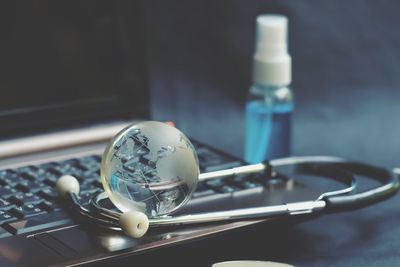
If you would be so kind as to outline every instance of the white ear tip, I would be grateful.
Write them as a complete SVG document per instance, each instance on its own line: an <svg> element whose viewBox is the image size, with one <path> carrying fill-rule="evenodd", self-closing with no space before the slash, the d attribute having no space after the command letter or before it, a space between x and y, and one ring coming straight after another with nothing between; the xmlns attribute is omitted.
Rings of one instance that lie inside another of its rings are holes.
<svg viewBox="0 0 400 267"><path fill-rule="evenodd" d="M65 198L68 193L70 192L74 193L78 195L80 190L79 183L77 179L73 176L69 175L63 175L57 180L56 184L56 188L58 192L58 193L61 197Z"/></svg>
<svg viewBox="0 0 400 267"><path fill-rule="evenodd" d="M121 215L119 219L119 223L122 229L127 235L132 237L135 238L139 238L143 236L147 231L149 227L149 222L148 218L144 213L137 211L129 211L122 214Z"/></svg>

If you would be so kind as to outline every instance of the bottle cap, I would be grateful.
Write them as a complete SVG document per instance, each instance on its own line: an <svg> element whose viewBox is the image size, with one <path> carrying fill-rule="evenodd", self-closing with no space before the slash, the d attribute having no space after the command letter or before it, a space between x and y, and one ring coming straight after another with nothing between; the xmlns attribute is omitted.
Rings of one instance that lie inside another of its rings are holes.
<svg viewBox="0 0 400 267"><path fill-rule="evenodd" d="M290 84L291 80L291 58L288 53L287 42L287 36L288 20L286 16L280 15L261 15L257 17L256 44L254 57L253 74L253 81L256 83L267 86L284 86Z"/></svg>

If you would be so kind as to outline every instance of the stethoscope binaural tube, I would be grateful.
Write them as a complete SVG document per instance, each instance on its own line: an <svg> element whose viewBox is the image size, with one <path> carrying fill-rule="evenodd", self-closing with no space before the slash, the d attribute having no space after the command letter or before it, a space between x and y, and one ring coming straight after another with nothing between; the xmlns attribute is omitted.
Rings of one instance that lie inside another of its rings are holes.
<svg viewBox="0 0 400 267"><path fill-rule="evenodd" d="M247 173L247 174L261 171L266 172L266 176L271 176L276 170L275 166L292 168L291 172L299 174L309 174L322 175L339 181L347 186L345 188L321 194L316 200L270 206L238 209L227 211L222 211L175 216L164 216L156 218L150 218L149 222L152 227L206 223L247 219L251 219L307 213L315 212L324 209L326 204L323 198L330 196L345 194L355 190L356 182L351 173L333 167L325 162L318 163L315 161L311 163L303 160L293 158L290 164L282 162L278 165L274 166L268 163L250 165L202 174L200 175L199 180L208 179L212 179ZM109 199L105 193L101 193L92 198L92 208L98 214L111 217L115 220L119 217L119 213L103 207L101 202Z"/></svg>
<svg viewBox="0 0 400 267"><path fill-rule="evenodd" d="M102 202L108 199L107 195L103 192L98 194L91 199L91 205L89 209L82 206L77 196L79 192L79 184L71 175L66 178L61 177L57 183L57 187L60 194L69 204L74 212L78 213L86 219L100 226L116 230L122 230L130 236L137 238L145 234L149 226L156 227L193 224L262 218L303 214L318 212L336 212L360 208L387 198L394 194L399 188L398 178L386 170L368 165L359 163L350 162L340 158L320 156L316 157L298 157L279 159L261 164L249 165L200 175L199 180L204 180L224 177L239 174L258 172L293 174L314 174L336 180L346 185L343 189L323 193L316 200L261 207L257 207L177 216L163 216L155 218L149 218L141 212L131 211L123 214L103 207ZM383 185L364 192L349 195L356 187L356 180L354 175L362 175L378 181ZM69 180L68 184L65 180Z"/></svg>
<svg viewBox="0 0 400 267"><path fill-rule="evenodd" d="M398 177L393 173L383 168L363 163L351 161L342 158L327 156L309 156L305 157L300 157L277 159L270 162L271 166L283 166L293 160L298 163L308 161L308 162L323 163L329 164L333 168L337 168L351 173L354 175L358 175L365 176L378 182L382 185L366 191L352 194L351 195L339 194L325 197L326 206L325 211L328 212L338 212L349 211L365 207L372 204L382 201L396 194L400 186ZM400 169L398 174L400 175Z"/></svg>

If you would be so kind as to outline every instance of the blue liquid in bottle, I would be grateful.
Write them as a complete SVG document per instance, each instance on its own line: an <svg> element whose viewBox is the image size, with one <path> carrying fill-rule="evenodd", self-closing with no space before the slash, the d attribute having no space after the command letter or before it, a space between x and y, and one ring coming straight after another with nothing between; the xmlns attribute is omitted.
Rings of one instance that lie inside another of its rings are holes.
<svg viewBox="0 0 400 267"><path fill-rule="evenodd" d="M250 163L259 163L270 159L286 157L290 154L291 140L291 115L294 108L293 102L276 103L272 105L266 105L265 101L254 100L247 103L246 110L245 160Z"/></svg>

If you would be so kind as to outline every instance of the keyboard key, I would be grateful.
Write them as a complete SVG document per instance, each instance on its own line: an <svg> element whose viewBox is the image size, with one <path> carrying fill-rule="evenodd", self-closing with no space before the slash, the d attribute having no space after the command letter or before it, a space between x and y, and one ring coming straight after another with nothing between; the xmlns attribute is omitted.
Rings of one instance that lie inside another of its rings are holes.
<svg viewBox="0 0 400 267"><path fill-rule="evenodd" d="M44 202L37 203L37 207L38 207L43 210L49 212L58 211L62 210L61 206L53 202L47 201L42 201Z"/></svg>
<svg viewBox="0 0 400 267"><path fill-rule="evenodd" d="M232 193L240 190L240 188L233 186L225 185L221 187L218 191L218 192L223 193Z"/></svg>
<svg viewBox="0 0 400 267"><path fill-rule="evenodd" d="M27 184L18 184L14 187L18 190L24 192L29 192L29 188Z"/></svg>
<svg viewBox="0 0 400 267"><path fill-rule="evenodd" d="M42 198L49 201L53 201L57 199L58 197L58 195L55 189L47 187L48 188L44 188L35 194Z"/></svg>
<svg viewBox="0 0 400 267"><path fill-rule="evenodd" d="M212 179L205 182L205 184L209 187L210 187L215 190L219 190L223 185L224 187L224 183L222 179Z"/></svg>
<svg viewBox="0 0 400 267"><path fill-rule="evenodd" d="M80 181L80 185L83 191L91 190L95 189L102 188L101 182L100 182L99 178L96 177L95 179L89 179L89 177L88 177L83 180Z"/></svg>
<svg viewBox="0 0 400 267"><path fill-rule="evenodd" d="M31 181L36 180L37 174L44 170L42 170L37 168L38 167L32 166L28 166L26 167L22 167L17 169L17 171L20 177L24 179L31 180Z"/></svg>
<svg viewBox="0 0 400 267"><path fill-rule="evenodd" d="M96 161L100 163L102 159L102 156L98 155L93 155L92 158Z"/></svg>
<svg viewBox="0 0 400 267"><path fill-rule="evenodd" d="M65 225L73 223L66 213L58 212L51 213L47 213L42 215L20 220L16 220L9 222L3 224L4 229L15 235L18 234L27 233L58 226Z"/></svg>
<svg viewBox="0 0 400 267"><path fill-rule="evenodd" d="M12 236L12 234L8 231L5 229L1 227L0 228L0 238L2 238Z"/></svg>
<svg viewBox="0 0 400 267"><path fill-rule="evenodd" d="M28 192L35 192L41 189L44 186L40 183L38 183L29 181L25 181L20 183L16 185L15 184L15 189L19 190L19 191L27 193Z"/></svg>
<svg viewBox="0 0 400 267"><path fill-rule="evenodd" d="M246 182L243 183L243 188L246 189L250 189L259 187L263 187L264 185L260 183L246 181Z"/></svg>
<svg viewBox="0 0 400 267"><path fill-rule="evenodd" d="M47 163L46 163L38 165L37 166L39 170L43 170L48 171L50 169L58 166L58 163L56 162L49 162Z"/></svg>
<svg viewBox="0 0 400 267"><path fill-rule="evenodd" d="M78 170L79 168L79 170L84 172L88 170L88 168L84 165L79 162L78 163L74 165Z"/></svg>
<svg viewBox="0 0 400 267"><path fill-rule="evenodd" d="M218 165L223 163L227 160L225 158L218 154L205 147L199 147L196 151L198 155L200 165L200 169L203 170L207 167L212 166Z"/></svg>
<svg viewBox="0 0 400 267"><path fill-rule="evenodd" d="M88 156L90 157L86 157L79 159L80 164L81 164L86 167L89 168L96 166L99 166L101 159L100 157L92 156Z"/></svg>
<svg viewBox="0 0 400 267"><path fill-rule="evenodd" d="M10 176L17 175L17 172L13 170L9 169L5 170L0 170L0 177L2 178L6 178Z"/></svg>
<svg viewBox="0 0 400 267"><path fill-rule="evenodd" d="M23 211L15 207L7 211L9 213L18 218L22 218L24 217L23 212Z"/></svg>
<svg viewBox="0 0 400 267"><path fill-rule="evenodd" d="M5 199L1 198L0 199L0 210L3 210L9 206L12 205L10 202Z"/></svg>
<svg viewBox="0 0 400 267"><path fill-rule="evenodd" d="M33 204L27 204L22 206L11 208L13 209L8 210L8 212L18 218L30 217L31 216L37 215L43 213L45 213L45 211L44 211L35 205Z"/></svg>
<svg viewBox="0 0 400 267"><path fill-rule="evenodd" d="M12 203L19 206L23 205L23 201L21 200L15 196L10 196L12 197L8 198L9 203Z"/></svg>
<svg viewBox="0 0 400 267"><path fill-rule="evenodd" d="M100 180L97 179L92 182L90 183L96 188L103 188L102 184Z"/></svg>
<svg viewBox="0 0 400 267"><path fill-rule="evenodd" d="M249 189L253 188L262 187L265 185L259 181L254 179L252 181L251 178L253 176L247 175L238 175L227 180L227 183L241 188L242 189Z"/></svg>
<svg viewBox="0 0 400 267"><path fill-rule="evenodd" d="M226 162L222 164L209 166L205 168L205 172L210 172L220 170L228 169L241 166L242 165L240 161L234 161L230 162Z"/></svg>
<svg viewBox="0 0 400 267"><path fill-rule="evenodd" d="M201 197L203 197L215 194L216 193L215 191L211 189L206 189L208 190L197 191L193 193L192 197L193 199Z"/></svg>
<svg viewBox="0 0 400 267"><path fill-rule="evenodd" d="M98 169L97 171L87 172L86 171L83 177L85 180L91 179L92 180L100 179L100 172Z"/></svg>
<svg viewBox="0 0 400 267"><path fill-rule="evenodd" d="M18 191L13 188L8 187L10 186L3 186L5 187L0 187L0 195L1 197L6 198L10 196L11 195L15 194Z"/></svg>
<svg viewBox="0 0 400 267"><path fill-rule="evenodd" d="M203 146L203 147L196 148L198 149L196 151L200 160L206 161L216 159L220 159L222 158L221 155L218 154L213 151L212 151L206 147Z"/></svg>
<svg viewBox="0 0 400 267"><path fill-rule="evenodd" d="M205 191L209 189L209 187L207 186L205 182L200 182L197 184L196 191L196 192Z"/></svg>
<svg viewBox="0 0 400 267"><path fill-rule="evenodd" d="M101 161L101 156L97 155L90 155L92 156L88 156L81 158L77 159L82 163L87 163L84 165L89 164L93 162L98 163Z"/></svg>
<svg viewBox="0 0 400 267"><path fill-rule="evenodd" d="M11 221L16 219L16 217L6 211L4 211L0 210L0 224L2 224L8 221Z"/></svg>
<svg viewBox="0 0 400 267"><path fill-rule="evenodd" d="M30 181L35 181L36 179L36 174L28 172L24 172L26 173L21 173L20 175L21 177Z"/></svg>
<svg viewBox="0 0 400 267"><path fill-rule="evenodd" d="M54 175L52 176L59 177L63 175L63 174L62 170L61 172L57 167L52 167L47 170L47 171L52 174Z"/></svg>
<svg viewBox="0 0 400 267"><path fill-rule="evenodd" d="M23 180L20 176L19 174L14 171L10 170L5 170L0 172L0 180L1 180L0 184L4 186L6 186L8 185L12 187L14 185L22 180Z"/></svg>
<svg viewBox="0 0 400 267"><path fill-rule="evenodd" d="M208 187L210 187L217 192L222 193L231 193L240 190L240 188L236 186L231 185L227 185L227 181L224 179L213 179L205 182Z"/></svg>
<svg viewBox="0 0 400 267"><path fill-rule="evenodd" d="M54 187L56 184L56 182L58 178L53 177L49 177L45 179L44 178L43 183L51 187Z"/></svg>
<svg viewBox="0 0 400 267"><path fill-rule="evenodd" d="M71 159L65 160L58 162L58 165L61 166L74 166L79 163L79 160L75 158L73 158Z"/></svg>
<svg viewBox="0 0 400 267"><path fill-rule="evenodd" d="M40 198L36 195L30 192L24 194L20 193L17 194L8 198L8 201L16 205L21 206L24 204L33 203L31 202L36 202L40 201Z"/></svg>
<svg viewBox="0 0 400 267"><path fill-rule="evenodd" d="M75 169L73 166L67 165L61 165L55 169L60 172L60 175L66 174L70 174L74 173Z"/></svg>
<svg viewBox="0 0 400 267"><path fill-rule="evenodd" d="M19 167L21 168L16 169L16 172L21 173L23 173L28 172L26 173L32 172L36 172L39 168L33 165L28 165L30 166Z"/></svg>
<svg viewBox="0 0 400 267"><path fill-rule="evenodd" d="M264 173L255 173L251 175L249 175L248 181L255 184L260 185L266 188L272 189L277 187L281 187L283 185L289 180L287 177L280 175L273 174L272 176L268 176Z"/></svg>
<svg viewBox="0 0 400 267"><path fill-rule="evenodd" d="M62 167L66 166L70 166L71 168L78 169L82 171L83 171L87 170L87 166L86 168L84 163L83 165L80 160L80 159L75 158L77 159L71 159L63 161L62 161L58 164Z"/></svg>

